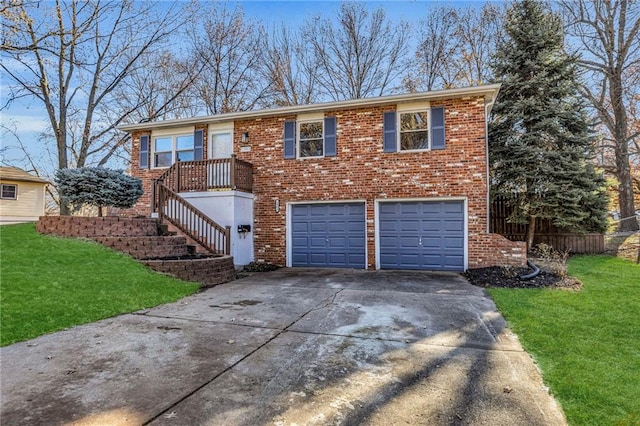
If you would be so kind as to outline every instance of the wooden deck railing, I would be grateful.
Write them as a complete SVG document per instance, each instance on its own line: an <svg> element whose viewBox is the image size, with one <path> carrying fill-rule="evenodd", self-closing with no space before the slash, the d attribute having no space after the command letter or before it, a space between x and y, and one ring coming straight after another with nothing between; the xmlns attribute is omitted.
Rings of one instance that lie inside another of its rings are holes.
<svg viewBox="0 0 640 426"><path fill-rule="evenodd" d="M251 163L232 157L231 158L176 162L157 179L169 188L176 192L219 190L225 189L252 192L252 186L253 180Z"/></svg>
<svg viewBox="0 0 640 426"><path fill-rule="evenodd" d="M154 185L157 198L157 212L161 223L165 220L171 223L196 242L211 253L223 255L231 255L231 245L230 226L222 227L175 192L159 181Z"/></svg>

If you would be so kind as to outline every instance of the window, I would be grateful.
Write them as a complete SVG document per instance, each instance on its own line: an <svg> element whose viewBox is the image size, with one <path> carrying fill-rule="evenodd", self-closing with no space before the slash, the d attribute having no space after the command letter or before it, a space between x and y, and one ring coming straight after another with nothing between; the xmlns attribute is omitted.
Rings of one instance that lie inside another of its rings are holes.
<svg viewBox="0 0 640 426"><path fill-rule="evenodd" d="M309 157L321 157L324 155L323 148L324 143L323 128L323 120L320 121L304 122L299 123L298 132L298 155L300 158Z"/></svg>
<svg viewBox="0 0 640 426"><path fill-rule="evenodd" d="M429 149L429 111L421 111L419 112L408 112L399 114L400 120L400 150L424 150Z"/></svg>
<svg viewBox="0 0 640 426"><path fill-rule="evenodd" d="M194 161L194 144L193 135L188 136L178 136L176 139L176 155L177 161Z"/></svg>
<svg viewBox="0 0 640 426"><path fill-rule="evenodd" d="M192 134L186 135L164 136L154 138L153 149L153 167L169 167L176 161L191 161L195 159L194 152L194 135Z"/></svg>
<svg viewBox="0 0 640 426"><path fill-rule="evenodd" d="M337 120L335 116L321 118L309 117L306 119L298 121L294 120L286 120L284 123L283 139L284 145L283 155L285 159L328 157L337 156Z"/></svg>
<svg viewBox="0 0 640 426"><path fill-rule="evenodd" d="M398 111L387 111L383 113L383 151L389 153L403 151L446 150L445 121L445 108L442 106L436 106L427 109Z"/></svg>
<svg viewBox="0 0 640 426"><path fill-rule="evenodd" d="M17 199L17 185L13 184L2 184L1 187L1 194L0 198L5 199Z"/></svg>

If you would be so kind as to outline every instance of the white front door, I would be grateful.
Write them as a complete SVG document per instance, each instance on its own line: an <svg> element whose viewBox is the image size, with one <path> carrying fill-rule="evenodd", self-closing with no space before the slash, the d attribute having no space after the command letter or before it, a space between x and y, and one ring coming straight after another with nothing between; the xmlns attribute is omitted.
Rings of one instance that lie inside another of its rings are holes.
<svg viewBox="0 0 640 426"><path fill-rule="evenodd" d="M233 151L233 143L232 132L228 131L219 131L211 134L209 149L209 158L221 160L231 158ZM226 161L209 163L208 186L213 189L225 189L231 187L231 177L230 162Z"/></svg>
<svg viewBox="0 0 640 426"><path fill-rule="evenodd" d="M214 159L226 158L230 158L233 153L233 144L232 133L228 131L224 132L217 132L211 134L210 145L209 143L210 149L209 158Z"/></svg>

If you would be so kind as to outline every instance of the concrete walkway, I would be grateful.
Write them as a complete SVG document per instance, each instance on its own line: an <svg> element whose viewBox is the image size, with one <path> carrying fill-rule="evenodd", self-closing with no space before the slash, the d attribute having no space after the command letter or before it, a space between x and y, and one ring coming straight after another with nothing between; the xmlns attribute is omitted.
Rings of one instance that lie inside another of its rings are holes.
<svg viewBox="0 0 640 426"><path fill-rule="evenodd" d="M561 425L566 423L556 402L545 391L539 373L482 289L470 285L457 274L415 272L285 269L259 274L222 285L171 304L78 327L0 349L1 371L1 423L9 425L58 425L67 424L116 425L124 424L183 425L361 425L451 425Z"/></svg>

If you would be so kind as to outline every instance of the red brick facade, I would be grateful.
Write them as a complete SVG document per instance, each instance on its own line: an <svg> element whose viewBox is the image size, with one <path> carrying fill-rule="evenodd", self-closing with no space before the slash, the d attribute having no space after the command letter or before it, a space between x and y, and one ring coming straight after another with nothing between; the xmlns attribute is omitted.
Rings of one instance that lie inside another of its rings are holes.
<svg viewBox="0 0 640 426"><path fill-rule="evenodd" d="M296 115L278 115L234 120L234 152L236 157L253 163L255 204L253 230L256 260L286 265L286 203L341 200L366 202L367 252L367 268L375 268L375 202L387 199L434 199L444 197L466 200L468 228L468 264L470 268L498 264L521 265L527 259L520 245L487 235L487 151L486 147L485 98L480 95L433 101L430 106L445 106L446 149L442 150L387 153L383 151L383 112L396 110L397 104L329 110L324 111L324 117L334 116L337 120L337 155L333 157L298 159L284 159L283 154L283 128L285 120L295 119ZM164 170L141 170L134 164L133 175L143 179L145 194L136 207L135 213L147 215L150 211L150 179L159 176ZM133 159L137 161L139 149L139 137L143 132L133 132ZM250 144L241 144L241 135L246 132L250 135ZM274 208L277 199L280 206L279 212ZM205 153L208 134L205 130Z"/></svg>

